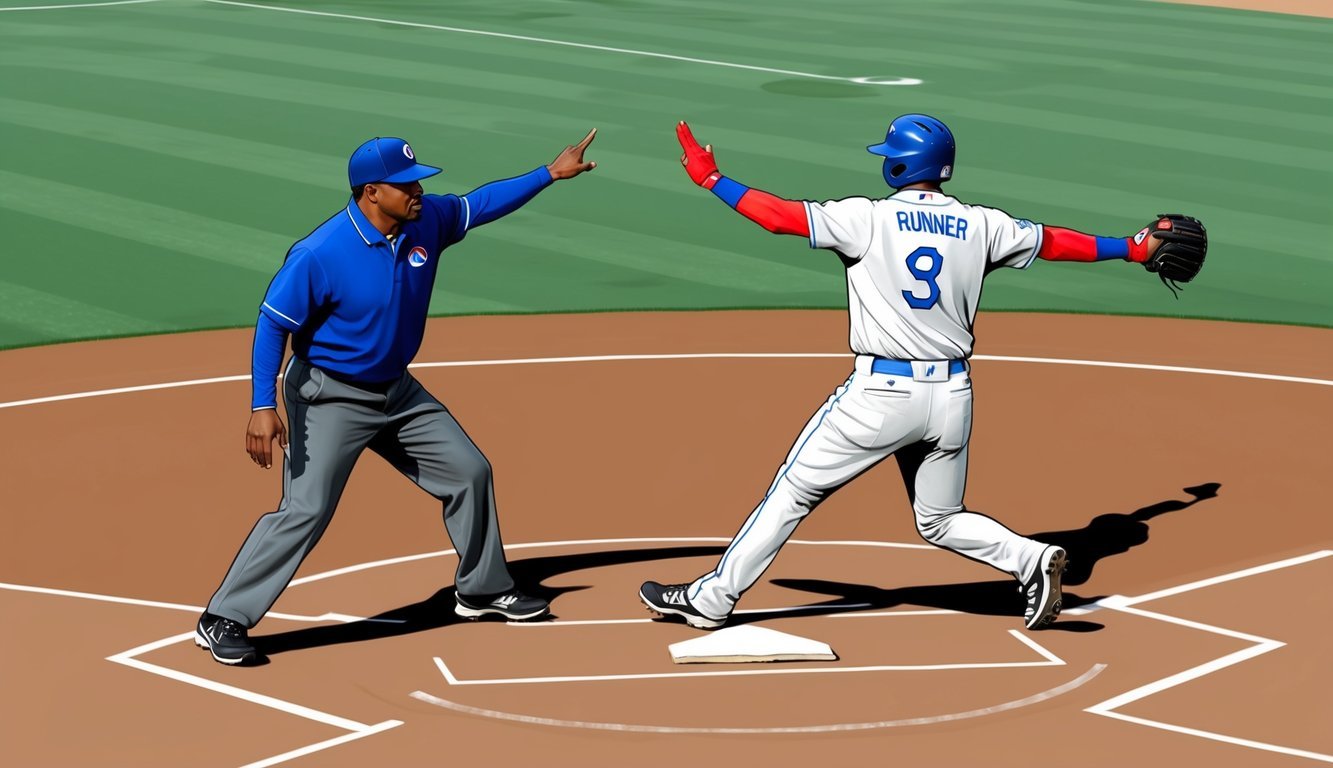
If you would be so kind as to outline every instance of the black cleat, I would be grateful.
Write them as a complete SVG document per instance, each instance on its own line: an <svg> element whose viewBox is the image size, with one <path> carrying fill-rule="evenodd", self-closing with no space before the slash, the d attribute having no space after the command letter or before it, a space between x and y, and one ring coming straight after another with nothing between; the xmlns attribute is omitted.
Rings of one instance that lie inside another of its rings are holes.
<svg viewBox="0 0 1333 768"><path fill-rule="evenodd" d="M233 620L205 612L200 618L196 628L195 642L199 647L208 649L217 662L228 665L244 665L256 663L258 656L257 650L249 641L247 628Z"/></svg>
<svg viewBox="0 0 1333 768"><path fill-rule="evenodd" d="M1027 629L1040 629L1050 625L1061 612L1062 604L1061 579L1067 563L1065 550L1056 546L1048 546L1043 552L1033 574L1028 581L1021 584L1019 589L1026 599L1026 606L1024 615L1025 625Z"/></svg>
<svg viewBox="0 0 1333 768"><path fill-rule="evenodd" d="M549 603L542 599L526 595L515 589L498 595L466 597L457 593L455 611L459 616L475 620L487 614L496 614L512 621L523 621L544 618L549 614Z"/></svg>
<svg viewBox="0 0 1333 768"><path fill-rule="evenodd" d="M641 600L649 610L663 616L670 614L683 617L690 626L702 629L716 629L726 624L727 618L715 619L704 615L690 603L687 595L689 584L665 585L649 581L642 584L639 594Z"/></svg>

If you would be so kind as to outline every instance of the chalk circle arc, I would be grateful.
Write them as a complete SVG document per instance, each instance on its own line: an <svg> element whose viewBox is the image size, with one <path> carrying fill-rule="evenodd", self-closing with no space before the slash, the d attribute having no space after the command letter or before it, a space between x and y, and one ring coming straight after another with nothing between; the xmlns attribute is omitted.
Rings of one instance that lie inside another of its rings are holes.
<svg viewBox="0 0 1333 768"><path fill-rule="evenodd" d="M491 719L552 727L601 731L660 734L758 735L839 733L938 724L976 718L1033 705L1072 691L1090 681L1103 671L1108 665L1097 663L1079 676L1058 686L1018 699L999 704L961 712L930 716L857 723L838 723L803 726L755 727L690 727L580 721L541 717L482 708L456 702L421 691L415 691L408 695L419 701L464 714Z"/></svg>

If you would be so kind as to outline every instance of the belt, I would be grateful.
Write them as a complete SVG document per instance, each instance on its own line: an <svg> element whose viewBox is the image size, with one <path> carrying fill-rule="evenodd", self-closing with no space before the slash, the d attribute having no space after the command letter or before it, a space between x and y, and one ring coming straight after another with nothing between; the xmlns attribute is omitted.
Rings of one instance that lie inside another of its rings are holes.
<svg viewBox="0 0 1333 768"><path fill-rule="evenodd" d="M329 377L347 385L378 394L386 394L401 378L401 377L381 382L373 382L361 381L351 378L344 374L334 372L320 367L319 370Z"/></svg>
<svg viewBox="0 0 1333 768"><path fill-rule="evenodd" d="M889 374L903 376L913 376L913 370L911 361L874 357L871 369L872 373ZM961 373L967 369L964 360L949 360L948 365L948 371L949 375ZM945 361L938 361L942 364Z"/></svg>

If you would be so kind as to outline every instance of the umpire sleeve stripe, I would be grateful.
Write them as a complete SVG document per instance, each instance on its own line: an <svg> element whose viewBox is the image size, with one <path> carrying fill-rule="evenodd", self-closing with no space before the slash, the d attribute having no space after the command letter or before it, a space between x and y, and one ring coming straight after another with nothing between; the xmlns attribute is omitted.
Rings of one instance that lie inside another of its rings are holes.
<svg viewBox="0 0 1333 768"><path fill-rule="evenodd" d="M464 217L463 230L466 231L470 225L470 203L467 197L463 196L461 199L464 206Z"/></svg>
<svg viewBox="0 0 1333 768"><path fill-rule="evenodd" d="M302 324L278 310L268 303L264 301L263 306L267 308L277 315L290 323L294 326L298 327Z"/></svg>

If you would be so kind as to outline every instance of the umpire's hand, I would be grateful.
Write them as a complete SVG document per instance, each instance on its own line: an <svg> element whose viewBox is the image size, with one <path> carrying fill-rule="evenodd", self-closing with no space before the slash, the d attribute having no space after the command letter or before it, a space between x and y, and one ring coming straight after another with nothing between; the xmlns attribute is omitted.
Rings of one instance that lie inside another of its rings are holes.
<svg viewBox="0 0 1333 768"><path fill-rule="evenodd" d="M275 409L262 409L252 412L246 431L246 450L256 464L266 470L272 467L272 442L276 439L281 447L285 449L287 445L287 431Z"/></svg>
<svg viewBox="0 0 1333 768"><path fill-rule="evenodd" d="M547 168L553 180L571 178L596 167L596 162L584 162L584 152L596 135L597 129L593 128L578 145L567 146Z"/></svg>

